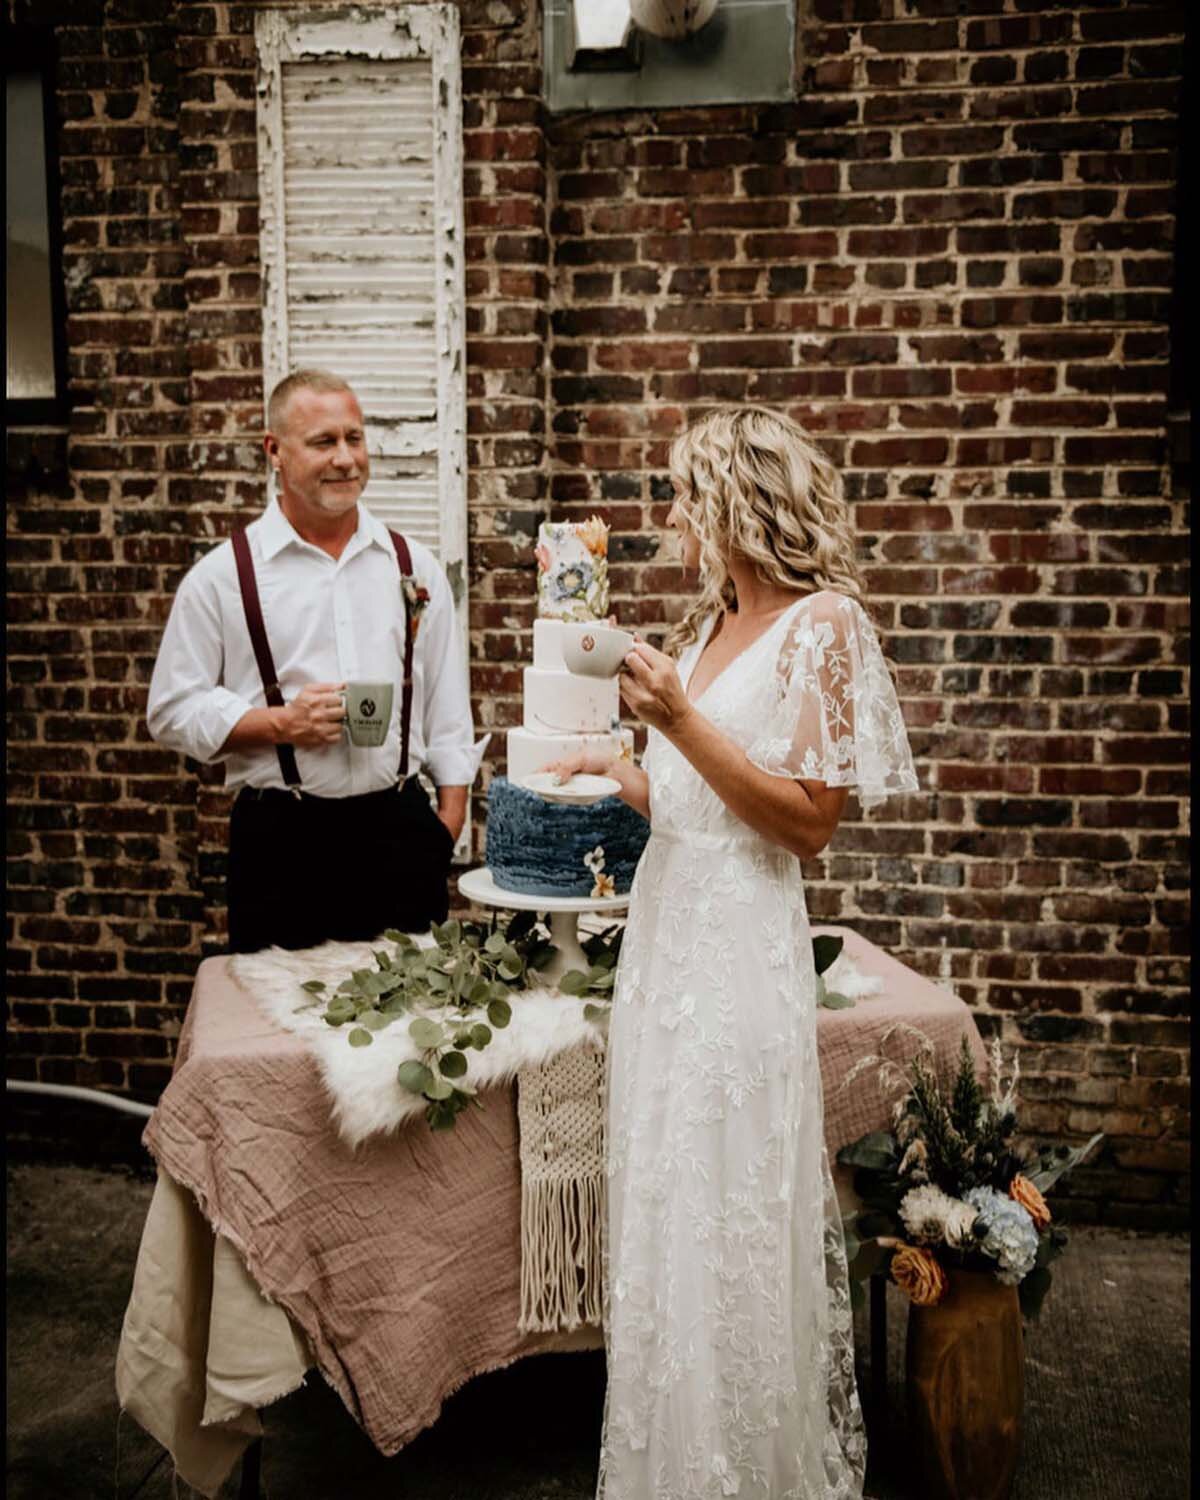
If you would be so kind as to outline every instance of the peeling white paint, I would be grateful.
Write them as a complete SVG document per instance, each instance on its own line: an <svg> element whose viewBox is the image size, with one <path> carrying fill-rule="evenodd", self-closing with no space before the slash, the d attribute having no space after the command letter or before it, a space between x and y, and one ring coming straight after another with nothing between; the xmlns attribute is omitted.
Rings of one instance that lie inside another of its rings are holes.
<svg viewBox="0 0 1200 1500"><path fill-rule="evenodd" d="M374 462L368 502L382 519L433 547L453 580L462 636L466 644L466 481L461 59L458 9L451 3L262 10L256 15L259 170L264 309L264 388L299 363L330 366L355 384L363 401Z"/></svg>

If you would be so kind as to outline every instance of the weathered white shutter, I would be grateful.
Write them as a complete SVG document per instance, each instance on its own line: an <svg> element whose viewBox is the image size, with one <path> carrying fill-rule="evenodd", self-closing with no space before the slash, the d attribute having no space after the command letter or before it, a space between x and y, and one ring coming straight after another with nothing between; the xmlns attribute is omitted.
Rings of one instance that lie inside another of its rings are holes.
<svg viewBox="0 0 1200 1500"><path fill-rule="evenodd" d="M373 473L364 501L380 519L434 549L447 571L465 632L466 495L460 60L458 10L451 4L263 10L257 15L259 160L264 301L264 385L267 392L290 369L315 365L342 374L354 387L364 407Z"/></svg>

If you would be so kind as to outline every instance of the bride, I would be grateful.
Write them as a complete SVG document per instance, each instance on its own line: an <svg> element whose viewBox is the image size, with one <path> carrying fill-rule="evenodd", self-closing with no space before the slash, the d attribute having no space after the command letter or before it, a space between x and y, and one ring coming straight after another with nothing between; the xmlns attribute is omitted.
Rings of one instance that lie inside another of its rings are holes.
<svg viewBox="0 0 1200 1500"><path fill-rule="evenodd" d="M650 730L643 769L608 759L562 761L555 770L603 772L620 780L622 798L652 821L652 833L635 879L613 1001L608 1057L605 1325L608 1378L597 1500L855 1500L862 1495L866 1442L854 1377L853 1338L844 1246L822 1133L822 1099L815 1040L815 975L800 863L828 844L853 786L865 808L917 784L895 691L864 603L851 520L838 473L795 422L762 408L710 412L675 441L670 468L676 497L666 522L681 534L684 566L699 569L700 590L661 652L639 640L621 668L621 697Z"/></svg>

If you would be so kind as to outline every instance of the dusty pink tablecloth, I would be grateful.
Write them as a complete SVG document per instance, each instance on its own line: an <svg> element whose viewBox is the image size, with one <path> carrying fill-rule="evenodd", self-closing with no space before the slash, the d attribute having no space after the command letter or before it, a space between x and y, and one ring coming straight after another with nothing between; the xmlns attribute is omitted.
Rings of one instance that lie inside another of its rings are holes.
<svg viewBox="0 0 1200 1500"><path fill-rule="evenodd" d="M484 1110L464 1112L453 1131L431 1134L422 1120L352 1151L337 1136L315 1061L299 1038L277 1030L229 975L224 957L201 963L172 1078L143 1136L163 1172L192 1192L212 1230L237 1250L257 1287L301 1329L316 1363L379 1449L391 1455L435 1420L445 1398L470 1377L547 1348L564 1347L552 1335L520 1336L520 1191L515 1095L511 1088L482 1095ZM817 927L844 936L848 954L862 971L882 977L884 991L845 1010L818 1011L818 1039L830 1156L851 1139L886 1124L886 1109L872 1080L865 1078L846 1092L837 1088L857 1059L877 1049L881 1033L901 1019L930 1036L943 1063L952 1063L966 1033L981 1066L984 1050L966 1005L846 928ZM141 1327L142 1350L154 1333Z"/></svg>

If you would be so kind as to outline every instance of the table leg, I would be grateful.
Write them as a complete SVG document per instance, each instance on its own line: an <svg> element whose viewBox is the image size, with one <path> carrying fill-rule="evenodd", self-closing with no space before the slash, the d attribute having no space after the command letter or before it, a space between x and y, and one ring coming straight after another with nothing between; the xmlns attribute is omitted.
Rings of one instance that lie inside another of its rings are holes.
<svg viewBox="0 0 1200 1500"><path fill-rule="evenodd" d="M877 1444L884 1447L887 1427L887 1307L886 1303L887 1277L875 1274L868 1279L869 1293L870 1358L871 1364L870 1397Z"/></svg>
<svg viewBox="0 0 1200 1500"><path fill-rule="evenodd" d="M262 1437L254 1440L244 1452L242 1457L238 1500L260 1500L260 1477L261 1473Z"/></svg>

